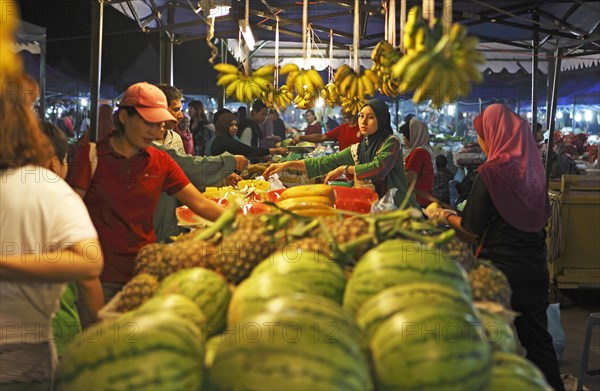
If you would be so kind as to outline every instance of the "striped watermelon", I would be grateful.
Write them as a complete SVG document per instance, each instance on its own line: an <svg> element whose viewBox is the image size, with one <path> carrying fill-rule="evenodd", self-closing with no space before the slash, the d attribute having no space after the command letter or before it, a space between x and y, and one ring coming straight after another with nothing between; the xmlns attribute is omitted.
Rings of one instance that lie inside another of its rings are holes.
<svg viewBox="0 0 600 391"><path fill-rule="evenodd" d="M459 313L467 313L475 316L475 310L469 296L448 286L436 283L425 283L418 282L402 285L398 285L384 290L367 300L360 308L356 315L357 322L369 341L381 324L397 313L426 306L443 307Z"/></svg>
<svg viewBox="0 0 600 391"><path fill-rule="evenodd" d="M168 294L170 295L155 296L133 311L126 313L117 319L117 322L135 322L137 318L141 316L158 314L163 313L170 313L174 315L193 322L200 330L205 330L207 321L206 317L198 307L191 299L179 294Z"/></svg>
<svg viewBox="0 0 600 391"><path fill-rule="evenodd" d="M203 353L201 332L192 322L170 313L156 313L151 315L136 317L133 322L107 322L96 326L92 326L67 348L58 368L57 388L64 391L99 390L197 390L203 386Z"/></svg>
<svg viewBox="0 0 600 391"><path fill-rule="evenodd" d="M279 313L263 313L247 318L238 325L236 334L228 333L224 334L226 339L218 349L210 374L210 381L217 390L338 390L342 391L354 390L367 391L372 389L368 363L356 341L343 333L336 335L335 340L330 340L328 335L323 335L320 331L327 322L311 316L302 316Z"/></svg>
<svg viewBox="0 0 600 391"><path fill-rule="evenodd" d="M291 295L295 293L312 293L313 289L309 284L304 281L287 276L272 276L267 273L263 273L244 280L234 291L229 306L227 317L228 328L236 327L237 323L245 317L257 313L266 301L278 297Z"/></svg>
<svg viewBox="0 0 600 391"><path fill-rule="evenodd" d="M273 275L279 275L288 276L305 281L310 284L314 293L319 294L335 301L341 304L346 281L346 279L340 266L335 262L319 253L307 251L281 251L273 254L259 264L252 272L252 276L258 275L264 273L269 273Z"/></svg>
<svg viewBox="0 0 600 391"><path fill-rule="evenodd" d="M491 363L491 353L489 345L482 336L481 326L474 315L457 312L454 308L426 305L397 313L381 324L370 342L375 380L379 390L438 390L442 389L461 390L480 390L485 388L489 380Z"/></svg>
<svg viewBox="0 0 600 391"><path fill-rule="evenodd" d="M255 308L258 313L263 313L293 315L303 318L318 319L323 328L320 332L324 335L333 340L339 333L343 333L351 337L366 349L367 344L355 320L338 303L326 298L312 294L301 293L297 293L289 296L278 297L265 302Z"/></svg>
<svg viewBox="0 0 600 391"><path fill-rule="evenodd" d="M465 271L459 264L449 258L440 250L427 248L419 243L403 240L389 240L370 250L359 260L346 287L343 303L345 309L354 314L366 300L385 289L397 285L414 282L434 282L449 286L470 296L470 288Z"/></svg>
<svg viewBox="0 0 600 391"><path fill-rule="evenodd" d="M494 391L514 390L543 391L551 391L552 387L547 382L542 372L532 363L525 358L512 353L502 352L493 352L492 360L491 380L487 390Z"/></svg>
<svg viewBox="0 0 600 391"><path fill-rule="evenodd" d="M477 309L477 313L485 332L486 339L491 345L492 351L500 351L510 353L517 353L517 342L516 337L511 326L500 314L492 312L491 310L479 306Z"/></svg>
<svg viewBox="0 0 600 391"><path fill-rule="evenodd" d="M156 294L156 296L175 293L184 295L194 301L206 316L208 321L206 328L207 335L213 335L218 333L225 327L227 307L231 297L231 293L224 278L219 274L207 269L198 267L196 268L184 269L166 278L161 284Z"/></svg>

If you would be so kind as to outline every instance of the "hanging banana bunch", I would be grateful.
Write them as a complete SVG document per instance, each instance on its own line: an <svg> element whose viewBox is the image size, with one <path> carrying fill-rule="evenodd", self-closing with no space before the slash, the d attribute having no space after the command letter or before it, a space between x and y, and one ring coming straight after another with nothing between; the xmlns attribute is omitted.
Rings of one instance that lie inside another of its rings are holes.
<svg viewBox="0 0 600 391"><path fill-rule="evenodd" d="M342 96L341 95L340 100L343 113L344 112L348 112L354 115L358 114L360 110L364 105L366 101L363 97L359 96L350 97Z"/></svg>
<svg viewBox="0 0 600 391"><path fill-rule="evenodd" d="M321 91L321 96L326 106L332 108L336 106L341 104L340 98L341 98L336 86L333 82L330 82L324 86L324 87Z"/></svg>
<svg viewBox="0 0 600 391"><path fill-rule="evenodd" d="M288 90L287 85L284 85L277 89L272 88L264 94L262 99L266 106L270 108L276 108L280 110L285 110L288 105L291 105L294 98L293 94Z"/></svg>
<svg viewBox="0 0 600 391"><path fill-rule="evenodd" d="M225 87L225 95L229 97L233 97L240 102L249 103L255 100L263 97L263 95L273 89L273 79L274 65L271 64L265 65L253 71L248 75L233 65L224 63L219 63L214 65L214 69L219 72L217 85Z"/></svg>
<svg viewBox="0 0 600 391"><path fill-rule="evenodd" d="M452 24L449 34L444 34L441 21L435 20L431 29L422 18L421 9L415 5L409 12L403 35L403 45L407 53L400 58L389 68L391 79L398 85L394 90L400 95L414 90L412 101L416 104L430 98L433 107L439 107L446 103L454 102L460 96L468 96L471 82L479 83L483 80L477 66L485 61L484 57L476 48L478 41L477 37L467 36L467 29L458 23Z"/></svg>
<svg viewBox="0 0 600 391"><path fill-rule="evenodd" d="M324 87L324 81L314 67L307 69L301 69L295 64L290 63L285 65L280 69L279 74L283 75L287 74L286 84L288 91L292 91L295 93L294 104L301 109L308 109L312 108L320 96L320 92Z"/></svg>
<svg viewBox="0 0 600 391"><path fill-rule="evenodd" d="M375 73L377 77L380 81L379 86L381 93L392 98L398 96L397 89L398 85L390 74L391 72L390 67L402 57L402 53L394 48L391 44L386 41L380 41L373 50L371 54L371 59L373 60L373 64L370 70Z"/></svg>
<svg viewBox="0 0 600 391"><path fill-rule="evenodd" d="M334 79L334 83L340 95L347 97L353 100L357 97L363 100L368 96L373 96L380 85L380 80L375 72L370 69L365 70L359 74L354 71L350 66L344 64L337 69Z"/></svg>

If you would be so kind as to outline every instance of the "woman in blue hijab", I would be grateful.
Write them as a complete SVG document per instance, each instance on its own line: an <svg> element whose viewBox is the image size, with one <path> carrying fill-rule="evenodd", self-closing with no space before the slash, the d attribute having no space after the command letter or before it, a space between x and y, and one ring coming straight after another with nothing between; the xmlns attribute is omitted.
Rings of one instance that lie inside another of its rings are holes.
<svg viewBox="0 0 600 391"><path fill-rule="evenodd" d="M357 187L372 186L381 198L389 189L394 188L398 189L394 198L395 203L398 207L405 197L408 189L404 168L401 145L399 140L394 136L392 131L389 111L386 103L379 99L370 99L361 109L358 121L360 133L364 136L361 142L332 155L271 165L263 174L266 179L272 174L288 169L304 171L309 178L325 176L325 182L335 180L344 174L353 176ZM414 195L410 195L408 206L418 207Z"/></svg>

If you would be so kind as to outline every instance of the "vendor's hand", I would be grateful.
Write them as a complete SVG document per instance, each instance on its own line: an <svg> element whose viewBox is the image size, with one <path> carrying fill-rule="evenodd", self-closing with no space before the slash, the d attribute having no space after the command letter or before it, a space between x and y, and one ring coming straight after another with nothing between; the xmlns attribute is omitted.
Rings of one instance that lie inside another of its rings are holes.
<svg viewBox="0 0 600 391"><path fill-rule="evenodd" d="M271 148L270 151L270 155L286 155L290 152L289 151L287 148L281 147L277 147L279 148Z"/></svg>
<svg viewBox="0 0 600 391"><path fill-rule="evenodd" d="M231 173L226 179L225 177L225 182L227 186L237 186L237 183L243 179L243 178L238 175L234 173Z"/></svg>
<svg viewBox="0 0 600 391"><path fill-rule="evenodd" d="M271 164L263 173L263 177L267 180L272 174L276 173L280 173L287 169L292 169L301 171L305 173L306 171L304 163L301 159L297 161L293 161L275 164Z"/></svg>
<svg viewBox="0 0 600 391"><path fill-rule="evenodd" d="M247 168L249 162L247 158L245 156L241 155L234 155L234 156L236 163L236 169L237 171L241 171Z"/></svg>
<svg viewBox="0 0 600 391"><path fill-rule="evenodd" d="M293 142L296 144L300 142L301 141L300 138L302 136L298 135L293 135L292 138Z"/></svg>
<svg viewBox="0 0 600 391"><path fill-rule="evenodd" d="M438 225L448 225L448 219L447 221L448 216L453 215L457 215L456 211L449 209L444 209L440 207L437 203L432 203L423 211L426 216L433 222Z"/></svg>
<svg viewBox="0 0 600 391"><path fill-rule="evenodd" d="M326 176L324 180L324 183L328 183L329 181L333 181L338 179L339 178L343 175L347 174L347 166L341 166L329 172Z"/></svg>

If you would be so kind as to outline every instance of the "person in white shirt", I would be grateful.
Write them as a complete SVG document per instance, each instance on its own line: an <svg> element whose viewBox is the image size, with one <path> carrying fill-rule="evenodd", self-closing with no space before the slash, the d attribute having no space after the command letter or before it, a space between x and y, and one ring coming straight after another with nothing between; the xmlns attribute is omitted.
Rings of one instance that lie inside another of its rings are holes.
<svg viewBox="0 0 600 391"><path fill-rule="evenodd" d="M59 176L44 167L54 154L52 144L42 132L39 122L30 107L16 95L10 96L3 93L0 99L0 211L0 303L0 318L2 322L0 329L0 389L51 389L57 358L52 331L51 321L59 306L59 300L65 289L66 281L78 281L96 278L100 275L103 265L103 256L96 232L83 201Z"/></svg>

